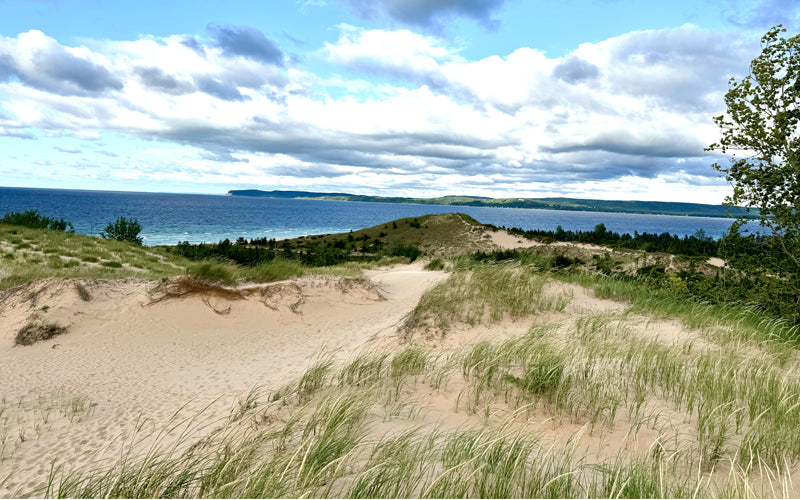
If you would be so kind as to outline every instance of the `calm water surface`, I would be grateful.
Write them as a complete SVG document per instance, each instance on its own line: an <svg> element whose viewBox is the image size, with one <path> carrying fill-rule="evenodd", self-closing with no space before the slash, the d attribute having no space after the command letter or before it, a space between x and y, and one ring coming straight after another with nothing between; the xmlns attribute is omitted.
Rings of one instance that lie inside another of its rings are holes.
<svg viewBox="0 0 800 500"><path fill-rule="evenodd" d="M350 202L178 194L8 188L0 187L0 216L10 211L38 210L42 214L71 221L78 233L97 235L109 223L121 217L136 218L143 227L142 234L146 245L176 244L181 241L197 242L215 242L225 239L266 237L279 239L305 235L346 232L372 226L396 219L435 213L463 212L482 222L499 226L554 230L560 225L566 230L590 230L600 223L604 223L608 230L622 233L645 232L690 235L702 228L709 236L720 238L728 229L734 219L575 211Z"/></svg>

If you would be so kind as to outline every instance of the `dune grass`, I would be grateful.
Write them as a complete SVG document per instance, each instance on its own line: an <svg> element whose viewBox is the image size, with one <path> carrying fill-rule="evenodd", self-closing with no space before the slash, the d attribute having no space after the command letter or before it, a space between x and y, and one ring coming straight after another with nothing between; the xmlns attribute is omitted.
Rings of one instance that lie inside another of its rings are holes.
<svg viewBox="0 0 800 500"><path fill-rule="evenodd" d="M572 273L570 274L554 274L553 278L572 283L576 283L591 289L597 297L625 301L631 305L631 311L664 318L678 318L689 328L701 330L711 340L716 343L726 344L747 342L766 349L782 363L792 358L800 346L800 326L790 324L784 320L766 317L756 308L748 305L710 304L688 300L681 296L661 290L654 290L643 283L588 273Z"/></svg>
<svg viewBox="0 0 800 500"><path fill-rule="evenodd" d="M10 257L0 260L0 289L6 289L40 279L53 278L110 279L136 277L153 280L182 274L188 262L159 250L100 238L45 229L36 229L0 224L0 248Z"/></svg>
<svg viewBox="0 0 800 500"><path fill-rule="evenodd" d="M625 313L585 314L573 323L535 325L523 336L473 344L446 356L413 346L395 353L366 352L343 363L320 360L296 381L271 395L268 402L241 406L235 419L186 454L155 453L138 460L128 459L111 467L72 471L56 467L45 495L58 497L139 496L243 497L476 497L661 497L776 496L790 491L790 476L800 462L800 390L797 371L788 370L766 350L760 353L727 342L710 349L696 349L690 344L669 344L642 336L624 325ZM589 452L581 443L606 436L631 444L611 453ZM576 429L568 440L553 439L546 429L553 425L568 425ZM468 424L448 425L447 414L468 416Z"/></svg>
<svg viewBox="0 0 800 500"><path fill-rule="evenodd" d="M407 328L433 328L444 332L452 323L465 323L470 325L498 322L505 317L518 318L543 311L559 311L564 309L571 299L567 294L552 295L544 294L543 290L548 278L531 267L517 264L475 265L468 266L456 263L454 272L448 279L425 293L409 319Z"/></svg>
<svg viewBox="0 0 800 500"><path fill-rule="evenodd" d="M350 277L360 277L364 269L408 261L402 258L386 258L373 263L346 263L338 266L318 267L307 266L298 262L279 258L253 267L241 266L226 261L216 260L193 262L158 247L145 247L119 241L44 229L36 229L0 224L0 290L11 288L38 280L49 278L112 279L135 277L150 280L159 280L184 274L207 281L231 286L241 282L264 283L313 274L321 274Z"/></svg>

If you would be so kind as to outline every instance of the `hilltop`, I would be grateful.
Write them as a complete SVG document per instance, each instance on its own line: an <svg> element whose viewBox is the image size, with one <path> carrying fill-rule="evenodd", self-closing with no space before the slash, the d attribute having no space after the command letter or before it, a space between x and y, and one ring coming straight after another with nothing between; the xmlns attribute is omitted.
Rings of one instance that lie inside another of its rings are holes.
<svg viewBox="0 0 800 500"><path fill-rule="evenodd" d="M461 206L562 210L629 213L714 217L740 216L747 215L757 218L757 211L747 212L744 208L705 204L670 202L605 200L565 198L493 198L457 195L429 198L371 196L342 193L332 193L297 191L283 191L279 190L267 191L253 189L249 190L230 190L226 195L235 196L308 199L342 201Z"/></svg>
<svg viewBox="0 0 800 500"><path fill-rule="evenodd" d="M378 255L381 250L409 246L417 247L423 254L431 256L449 256L479 250L489 250L492 246L489 228L467 214L434 214L400 219L347 233L305 236L281 241L281 247L301 250L316 246L329 246L365 255Z"/></svg>

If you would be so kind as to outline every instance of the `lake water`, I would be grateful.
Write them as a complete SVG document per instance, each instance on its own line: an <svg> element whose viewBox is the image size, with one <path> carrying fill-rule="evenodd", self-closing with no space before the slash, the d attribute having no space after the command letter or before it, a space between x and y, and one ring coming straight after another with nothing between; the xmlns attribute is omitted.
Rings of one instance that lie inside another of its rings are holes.
<svg viewBox="0 0 800 500"><path fill-rule="evenodd" d="M136 218L143 228L141 235L146 245L172 245L182 241L194 243L219 241L226 238L233 240L240 236L247 238L263 237L280 239L304 235L346 232L372 226L396 219L435 213L459 212L468 214L481 222L499 226L554 230L560 225L566 230L590 230L602 222L608 230L622 233L645 232L690 235L702 228L709 237L720 238L728 229L734 219L576 211L374 203L239 197L231 196L37 189L0 187L0 216L11 211L38 210L41 214L70 221L78 233L95 235L119 217Z"/></svg>

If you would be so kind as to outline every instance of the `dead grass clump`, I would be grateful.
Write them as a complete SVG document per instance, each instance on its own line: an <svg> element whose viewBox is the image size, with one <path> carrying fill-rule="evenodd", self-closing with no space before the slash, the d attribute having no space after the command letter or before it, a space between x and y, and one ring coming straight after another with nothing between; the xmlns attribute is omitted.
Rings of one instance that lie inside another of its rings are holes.
<svg viewBox="0 0 800 500"><path fill-rule="evenodd" d="M75 283L75 288L79 296L83 301L88 302L92 300L92 298L86 287L83 284L79 283Z"/></svg>
<svg viewBox="0 0 800 500"><path fill-rule="evenodd" d="M368 279L363 277L345 277L336 282L335 286L337 290L344 294L351 293L355 291L365 294L367 298L376 301L385 301L386 297L381 292L380 288L374 283Z"/></svg>
<svg viewBox="0 0 800 500"><path fill-rule="evenodd" d="M296 283L283 283L256 289L260 296L261 302L267 307L275 311L279 310L281 306L288 307L294 314L302 314L301 310L305 300L302 290Z"/></svg>
<svg viewBox="0 0 800 500"><path fill-rule="evenodd" d="M65 334L68 328L52 323L42 323L33 321L27 324L20 329L16 335L15 340L16 345L28 346L40 341L47 340L58 335Z"/></svg>
<svg viewBox="0 0 800 500"><path fill-rule="evenodd" d="M240 300L245 298L245 294L240 290L228 288L217 282L195 277L190 275L183 275L175 278L164 280L148 293L152 304L174 298L180 298L192 295L202 295L206 297L212 296L230 300Z"/></svg>

